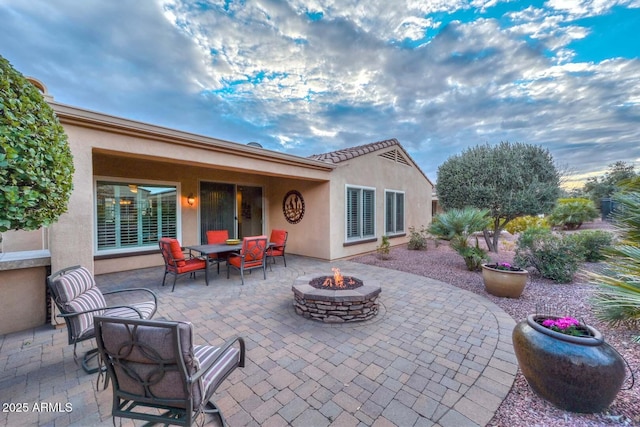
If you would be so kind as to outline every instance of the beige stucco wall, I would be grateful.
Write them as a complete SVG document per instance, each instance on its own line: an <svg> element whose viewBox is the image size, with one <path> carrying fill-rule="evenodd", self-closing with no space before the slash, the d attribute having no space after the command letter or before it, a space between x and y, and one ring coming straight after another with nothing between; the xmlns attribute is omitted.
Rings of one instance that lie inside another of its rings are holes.
<svg viewBox="0 0 640 427"><path fill-rule="evenodd" d="M91 138L84 129L70 126L65 126L70 148L73 155L75 171L73 178L73 190L65 214L61 215L58 221L50 226L49 247L51 254L51 266L52 272L74 265L82 265L93 272L93 171Z"/></svg>
<svg viewBox="0 0 640 427"><path fill-rule="evenodd" d="M407 235L403 237L396 237L389 239L392 246L408 242L408 230L411 225L419 229L421 225L428 225L431 220L431 197L434 187L415 165L409 166L381 157L380 154L390 150L381 150L370 153L339 163L338 167L332 172L331 187L331 198L333 205L330 213L331 217L331 258L336 259L355 255L375 250L381 242L381 238L384 233L384 190L405 191L405 226ZM376 242L349 245L345 246L346 240L345 227L346 215L345 198L347 185L376 188ZM393 146L391 150L398 148Z"/></svg>
<svg viewBox="0 0 640 427"><path fill-rule="evenodd" d="M47 269L43 265L38 267L24 268L9 270L0 270L0 335L43 325L46 320L46 277Z"/></svg>
<svg viewBox="0 0 640 427"><path fill-rule="evenodd" d="M328 181L320 182L291 179L271 179L269 189L269 227L267 234L273 229L283 229L289 231L286 252L322 259L330 259L330 247L329 236L331 203L330 202L330 186ZM305 212L303 217L297 224L291 224L284 217L282 206L285 195L292 190L296 190L301 193L305 203Z"/></svg>
<svg viewBox="0 0 640 427"><path fill-rule="evenodd" d="M10 230L0 234L0 252L15 252L48 249L48 228L44 227L37 230L30 231L18 230Z"/></svg>

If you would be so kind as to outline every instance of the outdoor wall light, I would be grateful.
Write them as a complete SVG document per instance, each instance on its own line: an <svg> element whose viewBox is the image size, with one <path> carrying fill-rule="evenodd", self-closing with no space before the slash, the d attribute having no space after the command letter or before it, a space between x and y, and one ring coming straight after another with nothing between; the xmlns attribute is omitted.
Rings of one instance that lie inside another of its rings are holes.
<svg viewBox="0 0 640 427"><path fill-rule="evenodd" d="M187 203L188 201L189 206L193 206L195 202L195 197L193 193L190 193L187 198Z"/></svg>

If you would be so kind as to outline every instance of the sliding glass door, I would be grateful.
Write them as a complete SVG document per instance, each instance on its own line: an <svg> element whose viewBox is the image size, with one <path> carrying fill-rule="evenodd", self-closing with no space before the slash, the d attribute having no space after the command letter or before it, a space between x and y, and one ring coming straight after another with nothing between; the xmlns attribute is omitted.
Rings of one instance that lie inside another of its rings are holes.
<svg viewBox="0 0 640 427"><path fill-rule="evenodd" d="M228 230L230 238L235 238L236 233L235 194L235 185L222 183L201 182L200 187L200 213L201 235L201 242L206 244L206 231L211 230Z"/></svg>
<svg viewBox="0 0 640 427"><path fill-rule="evenodd" d="M200 187L200 212L201 242L206 244L206 230L227 230L230 238L240 238L263 234L263 200L261 187L241 186L225 183L201 182Z"/></svg>

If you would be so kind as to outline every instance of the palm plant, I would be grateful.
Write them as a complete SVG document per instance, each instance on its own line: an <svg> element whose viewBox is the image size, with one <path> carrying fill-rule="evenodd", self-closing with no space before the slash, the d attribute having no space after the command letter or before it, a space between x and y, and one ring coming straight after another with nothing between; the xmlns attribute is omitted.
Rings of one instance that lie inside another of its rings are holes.
<svg viewBox="0 0 640 427"><path fill-rule="evenodd" d="M435 217L429 229L430 233L446 240L450 240L451 246L458 254L462 256L469 271L479 270L482 262L487 259L486 251L479 247L477 236L475 246L468 245L469 237L474 233L481 231L488 227L491 221L488 210L467 207L462 209L451 209Z"/></svg>
<svg viewBox="0 0 640 427"><path fill-rule="evenodd" d="M614 326L624 323L635 325L640 325L640 179L637 178L627 183L623 191L614 196L619 207L614 216L616 226L620 233L622 238L619 244L613 247L607 258L605 270L600 274L592 274L592 282L600 285L592 300L596 317ZM636 337L636 341L640 342L640 337Z"/></svg>

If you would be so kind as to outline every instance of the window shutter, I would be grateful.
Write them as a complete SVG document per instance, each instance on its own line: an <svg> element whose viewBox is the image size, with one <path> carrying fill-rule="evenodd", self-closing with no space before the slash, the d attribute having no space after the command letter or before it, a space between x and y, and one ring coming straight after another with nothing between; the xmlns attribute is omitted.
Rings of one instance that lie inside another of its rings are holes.
<svg viewBox="0 0 640 427"><path fill-rule="evenodd" d="M399 233L404 231L404 193L396 193L396 217L395 232Z"/></svg>
<svg viewBox="0 0 640 427"><path fill-rule="evenodd" d="M347 191L347 238L359 237L359 230L360 226L359 219L359 211L358 207L359 191L358 189L353 189L349 188Z"/></svg>
<svg viewBox="0 0 640 427"><path fill-rule="evenodd" d="M362 235L363 237L374 236L375 234L375 211L374 194L375 194L373 190L363 190L363 226Z"/></svg>

